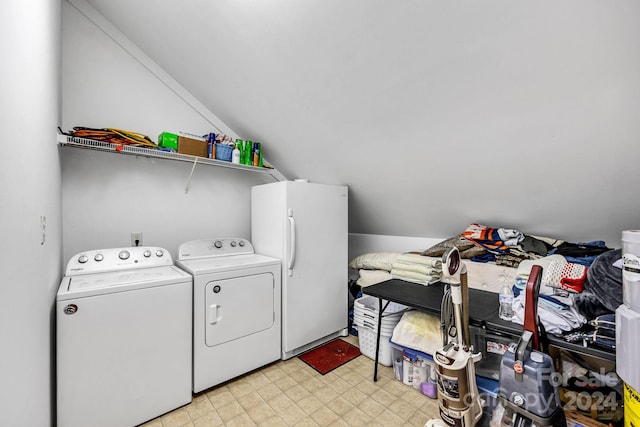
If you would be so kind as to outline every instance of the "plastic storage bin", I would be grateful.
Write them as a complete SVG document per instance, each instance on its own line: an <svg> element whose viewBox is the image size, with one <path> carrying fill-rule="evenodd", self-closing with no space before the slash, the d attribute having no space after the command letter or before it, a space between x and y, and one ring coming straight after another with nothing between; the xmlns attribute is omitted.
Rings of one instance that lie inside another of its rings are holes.
<svg viewBox="0 0 640 427"><path fill-rule="evenodd" d="M402 372L402 376L395 375L396 378L404 384L422 392L422 393L431 398L437 398L435 366L431 355L389 341L392 348L392 356L394 364L394 375L396 372L396 365Z"/></svg>
<svg viewBox="0 0 640 427"><path fill-rule="evenodd" d="M511 343L518 342L520 337L517 335L506 334L500 333L472 325L470 327L471 341L474 347L474 351L482 353L482 359L475 364L476 375L497 380L499 379L500 366L503 355Z"/></svg>
<svg viewBox="0 0 640 427"><path fill-rule="evenodd" d="M353 323L358 332L359 345L361 353L370 358L375 360L375 355L376 339L378 328L379 301L377 297L367 296L366 295L354 301L354 318ZM403 312L409 308L401 304L391 302L387 306L382 316L380 328L380 346L378 354L378 362L383 365L389 367L393 365L391 346L389 340L393 334L393 330L401 318ZM387 301L383 300L383 307Z"/></svg>

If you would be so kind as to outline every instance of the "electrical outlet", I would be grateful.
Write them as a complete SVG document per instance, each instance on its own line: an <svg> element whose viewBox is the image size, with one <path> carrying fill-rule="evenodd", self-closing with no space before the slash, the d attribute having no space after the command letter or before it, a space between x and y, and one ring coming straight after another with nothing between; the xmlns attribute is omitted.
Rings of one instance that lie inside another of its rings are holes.
<svg viewBox="0 0 640 427"><path fill-rule="evenodd" d="M132 232L131 235L131 245L132 247L141 246L143 245L143 233L141 232Z"/></svg>

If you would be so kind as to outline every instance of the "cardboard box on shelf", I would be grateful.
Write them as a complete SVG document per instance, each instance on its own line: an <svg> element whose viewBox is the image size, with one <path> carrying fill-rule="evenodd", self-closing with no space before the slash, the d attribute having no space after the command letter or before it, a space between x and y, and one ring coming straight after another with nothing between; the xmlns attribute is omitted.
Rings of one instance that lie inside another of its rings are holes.
<svg viewBox="0 0 640 427"><path fill-rule="evenodd" d="M178 152L182 154L186 154L196 156L204 157L208 157L207 142L203 140L194 139L182 136L178 136Z"/></svg>
<svg viewBox="0 0 640 427"><path fill-rule="evenodd" d="M608 427L607 424L602 423L579 412L574 410L564 410L567 423L567 427Z"/></svg>

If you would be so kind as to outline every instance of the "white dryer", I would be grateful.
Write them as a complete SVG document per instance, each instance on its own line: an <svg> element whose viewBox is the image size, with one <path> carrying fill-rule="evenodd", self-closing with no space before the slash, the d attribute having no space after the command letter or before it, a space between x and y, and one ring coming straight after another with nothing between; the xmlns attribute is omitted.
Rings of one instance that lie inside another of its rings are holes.
<svg viewBox="0 0 640 427"><path fill-rule="evenodd" d="M173 265L172 256L165 249L154 247L131 247L133 248L93 250L78 254L71 258L58 291L56 304L57 336L57 425L67 427L83 426L108 427L137 425L190 402L192 398L191 388L192 338L191 326L192 310L192 277Z"/></svg>
<svg viewBox="0 0 640 427"><path fill-rule="evenodd" d="M280 359L281 335L281 275L280 260L256 254L250 242L240 238L221 238L189 241L180 246L176 264L193 276L193 391L198 392L211 387Z"/></svg>

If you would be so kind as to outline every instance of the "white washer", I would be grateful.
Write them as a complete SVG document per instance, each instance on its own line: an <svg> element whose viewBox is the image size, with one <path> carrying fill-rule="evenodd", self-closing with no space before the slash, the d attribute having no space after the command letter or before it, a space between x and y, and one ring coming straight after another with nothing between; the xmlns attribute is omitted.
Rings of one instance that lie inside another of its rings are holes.
<svg viewBox="0 0 640 427"><path fill-rule="evenodd" d="M193 391L197 392L211 387L280 359L281 333L281 277L280 260L256 254L248 240L237 238L221 238L189 241L180 246L176 264L193 275Z"/></svg>
<svg viewBox="0 0 640 427"><path fill-rule="evenodd" d="M133 248L95 250L78 254L69 261L57 295L56 308L57 332L57 425L66 427L83 426L135 426L191 401L192 277L173 265L172 256L165 249L154 247L131 247Z"/></svg>

